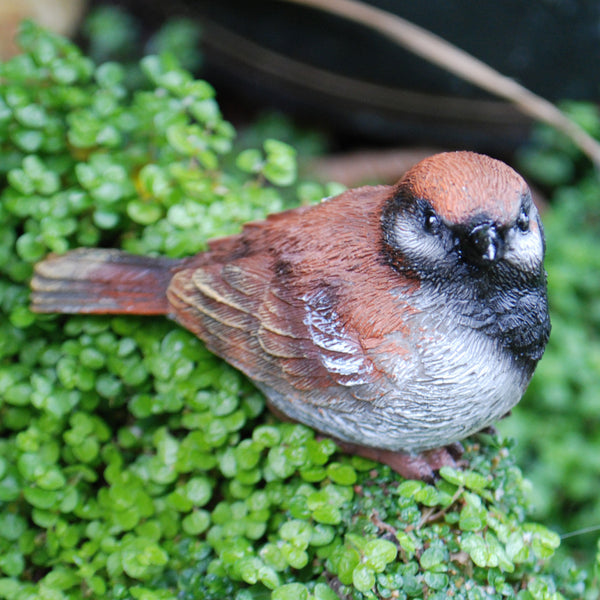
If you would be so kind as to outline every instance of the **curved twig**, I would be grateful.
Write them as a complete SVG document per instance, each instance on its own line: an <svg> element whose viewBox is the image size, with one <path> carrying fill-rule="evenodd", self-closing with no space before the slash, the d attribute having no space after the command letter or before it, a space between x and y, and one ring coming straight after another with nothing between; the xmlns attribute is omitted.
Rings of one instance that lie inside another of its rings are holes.
<svg viewBox="0 0 600 600"><path fill-rule="evenodd" d="M554 127L569 137L596 165L600 168L600 144L557 108L554 104L532 92L512 79L501 74L483 62L436 35L396 15L356 0L281 0L319 9L365 25L381 33L415 54L467 81L514 104L524 113L536 120L544 122Z"/></svg>

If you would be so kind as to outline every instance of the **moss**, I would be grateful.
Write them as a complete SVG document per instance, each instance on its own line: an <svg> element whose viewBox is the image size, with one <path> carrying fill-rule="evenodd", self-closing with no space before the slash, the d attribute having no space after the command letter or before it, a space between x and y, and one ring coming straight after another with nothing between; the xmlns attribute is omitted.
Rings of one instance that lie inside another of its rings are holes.
<svg viewBox="0 0 600 600"><path fill-rule="evenodd" d="M404 480L386 467L339 453L335 445L304 426L278 422L264 410L264 399L241 375L210 354L199 340L164 319L44 316L29 312L27 283L34 262L47 253L84 245L109 245L137 252L182 256L202 250L208 238L235 232L242 223L281 209L302 198L318 199L333 190L316 184L295 185L295 151L275 139L239 151L232 126L222 118L210 84L195 80L169 55L147 57L140 63L145 85L132 93L124 85L124 69L114 62L96 66L68 42L27 23L19 36L23 54L0 67L0 177L0 311L0 598L222 599L444 598L546 600L593 596L592 579L565 560L559 567L550 562L560 542L557 534L528 519L527 484L512 458L510 444L490 435L467 440L464 467L442 470L435 484Z"/></svg>

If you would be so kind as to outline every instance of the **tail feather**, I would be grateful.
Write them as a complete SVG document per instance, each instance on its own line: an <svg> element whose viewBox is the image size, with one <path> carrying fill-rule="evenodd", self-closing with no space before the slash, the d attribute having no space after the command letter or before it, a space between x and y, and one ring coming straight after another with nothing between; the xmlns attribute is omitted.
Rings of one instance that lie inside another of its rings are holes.
<svg viewBox="0 0 600 600"><path fill-rule="evenodd" d="M167 314L170 310L166 292L174 272L181 261L160 257L139 256L116 250L80 248L61 255L51 255L36 265L31 284L31 309L35 312L45 313L132 314Z"/></svg>

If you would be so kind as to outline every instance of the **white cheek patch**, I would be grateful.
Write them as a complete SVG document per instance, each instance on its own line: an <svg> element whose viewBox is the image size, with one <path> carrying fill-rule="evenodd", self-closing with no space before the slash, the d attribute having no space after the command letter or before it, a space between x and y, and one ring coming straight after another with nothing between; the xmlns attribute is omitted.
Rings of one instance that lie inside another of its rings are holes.
<svg viewBox="0 0 600 600"><path fill-rule="evenodd" d="M442 266L448 259L446 250L438 237L420 230L415 229L411 220L398 218L394 226L394 246L399 249L411 264L417 264L422 267L435 266Z"/></svg>
<svg viewBox="0 0 600 600"><path fill-rule="evenodd" d="M544 253L544 247L541 230L538 224L537 215L536 218L532 218L529 231L523 232L513 229L508 232L506 242L506 247L504 255L504 260L522 270L535 271L540 268L543 261Z"/></svg>

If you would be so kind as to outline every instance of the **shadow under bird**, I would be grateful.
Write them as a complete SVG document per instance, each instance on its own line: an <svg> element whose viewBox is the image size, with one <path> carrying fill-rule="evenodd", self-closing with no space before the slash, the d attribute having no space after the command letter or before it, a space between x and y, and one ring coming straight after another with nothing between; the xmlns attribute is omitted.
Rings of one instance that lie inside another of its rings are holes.
<svg viewBox="0 0 600 600"><path fill-rule="evenodd" d="M108 249L80 249L49 257L37 264L32 282L32 310L39 312L166 315L201 338L210 350L250 377L265 395L272 410L334 438L343 449L386 463L406 477L431 477L433 470L453 459L443 448L497 421L520 400L543 353L550 331L543 260L545 247L542 224L524 178L502 162L470 151L432 155L409 170L396 185L355 188L315 205L286 211L246 225L240 234L210 241L208 251L183 259L141 256Z"/></svg>

